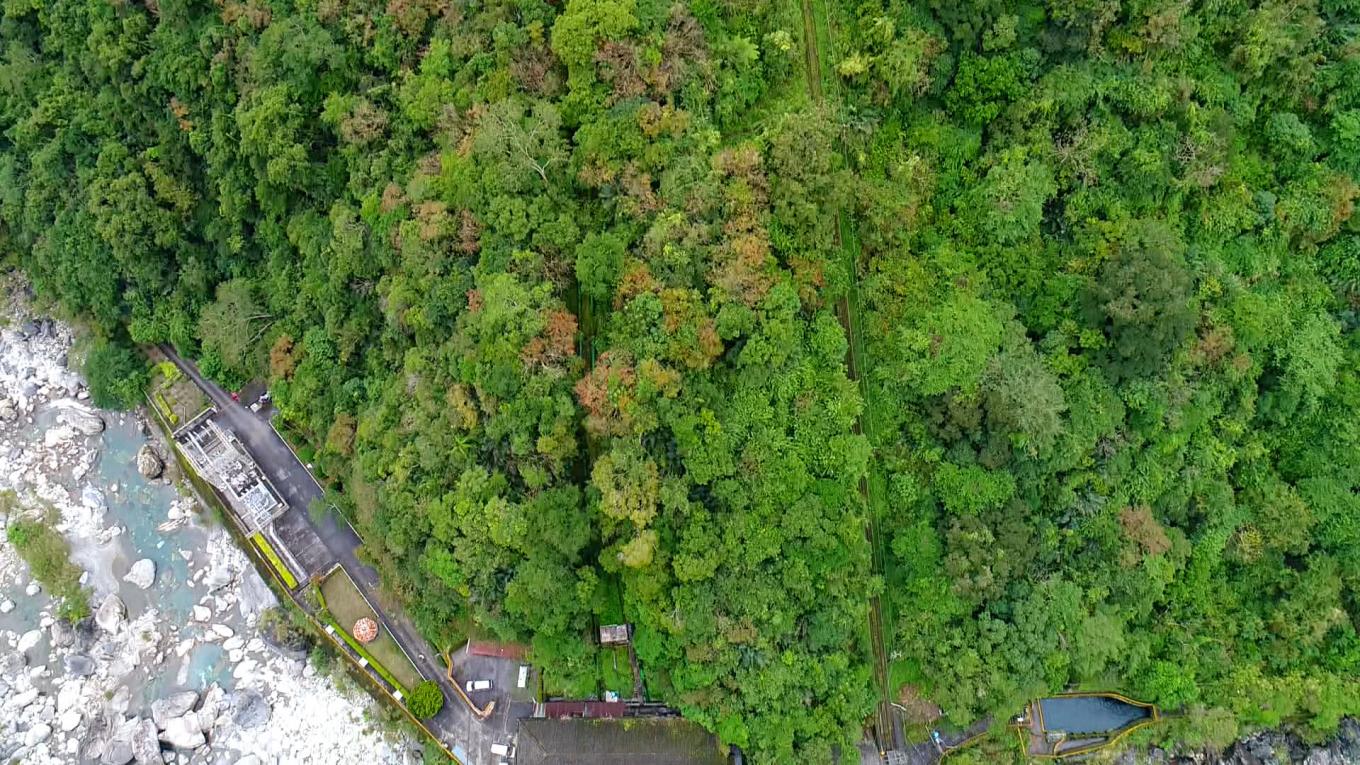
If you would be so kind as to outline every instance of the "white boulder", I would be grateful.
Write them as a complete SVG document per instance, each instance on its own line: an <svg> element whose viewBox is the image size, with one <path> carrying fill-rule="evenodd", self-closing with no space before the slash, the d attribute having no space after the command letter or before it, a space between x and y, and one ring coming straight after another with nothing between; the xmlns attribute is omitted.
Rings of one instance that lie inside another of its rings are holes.
<svg viewBox="0 0 1360 765"><path fill-rule="evenodd" d="M227 586L233 582L235 578L235 574L230 567L223 565L216 565L204 577L203 582L210 592L214 592Z"/></svg>
<svg viewBox="0 0 1360 765"><path fill-rule="evenodd" d="M45 723L38 723L32 727L25 733L24 740L24 746L33 747L45 741L51 736L52 732L51 726Z"/></svg>
<svg viewBox="0 0 1360 765"><path fill-rule="evenodd" d="M148 589L155 582L156 568L154 561L148 558L144 558L135 562L130 569L124 580L143 590Z"/></svg>
<svg viewBox="0 0 1360 765"><path fill-rule="evenodd" d="M166 728L172 719L181 717L189 713L198 702L198 693L194 691L183 691L155 701L151 704L151 714L155 725L162 729Z"/></svg>
<svg viewBox="0 0 1360 765"><path fill-rule="evenodd" d="M136 466L140 474L147 479L154 479L160 477L164 468L164 462L151 446L150 444L145 444L138 451L136 457Z"/></svg>
<svg viewBox="0 0 1360 765"><path fill-rule="evenodd" d="M197 714L190 712L181 716L168 720L164 728L159 735L160 740L178 749L191 750L203 745L206 741Z"/></svg>
<svg viewBox="0 0 1360 765"><path fill-rule="evenodd" d="M97 611L95 617L96 624L101 628L110 633L116 633L123 623L126 616L126 607L123 601L115 594L110 594L105 599Z"/></svg>
<svg viewBox="0 0 1360 765"><path fill-rule="evenodd" d="M38 690L30 687L28 690L20 692L11 698L6 706L10 707L17 712L21 712L38 700L40 694Z"/></svg>
<svg viewBox="0 0 1360 765"><path fill-rule="evenodd" d="M105 429L105 422L99 414L93 411L78 407L68 407L62 411L61 419L77 431L85 435L97 435Z"/></svg>
<svg viewBox="0 0 1360 765"><path fill-rule="evenodd" d="M24 653L35 647L40 641L42 637L42 631L34 629L24 633L18 640L17 649L18 653Z"/></svg>
<svg viewBox="0 0 1360 765"><path fill-rule="evenodd" d="M140 719L132 730L131 737L131 743L134 757L139 765L161 765L164 761L161 754L156 725L151 720Z"/></svg>
<svg viewBox="0 0 1360 765"><path fill-rule="evenodd" d="M103 513L107 508L106 500L102 492L93 486L87 485L81 489L81 504L92 511Z"/></svg>
<svg viewBox="0 0 1360 765"><path fill-rule="evenodd" d="M123 738L114 738L107 742L100 760L101 765L125 765L132 761L134 755L130 741Z"/></svg>

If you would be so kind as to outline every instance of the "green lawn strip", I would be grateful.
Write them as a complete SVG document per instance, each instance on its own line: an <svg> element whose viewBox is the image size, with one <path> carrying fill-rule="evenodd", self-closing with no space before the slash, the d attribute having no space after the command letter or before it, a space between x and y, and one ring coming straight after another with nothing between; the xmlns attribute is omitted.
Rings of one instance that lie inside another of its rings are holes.
<svg viewBox="0 0 1360 765"><path fill-rule="evenodd" d="M836 98L836 93L839 83L835 74L838 60L829 21L829 11L825 0L810 0L814 25L813 31L816 39L822 98L827 102Z"/></svg>
<svg viewBox="0 0 1360 765"><path fill-rule="evenodd" d="M625 618L623 609L622 586L621 580L617 575L601 577L600 581L603 592L600 598L600 610L597 615L598 621L601 626L625 623Z"/></svg>
<svg viewBox="0 0 1360 765"><path fill-rule="evenodd" d="M290 591L295 588L298 583L291 571L283 562L264 536L262 532L256 532L251 538L252 543L257 547Z"/></svg>
<svg viewBox="0 0 1360 765"><path fill-rule="evenodd" d="M179 419L163 392L158 390L154 395L155 402L163 415L172 425L177 425Z"/></svg>
<svg viewBox="0 0 1360 765"><path fill-rule="evenodd" d="M337 572L327 577L320 585L326 610L330 613L337 627L345 634L347 641L356 644L349 632L355 622L365 617L377 620L377 616L347 575ZM389 672L399 679L393 683L403 688L413 687L423 679L391 635L383 627L377 639L362 647L365 658L382 668L380 672Z"/></svg>
<svg viewBox="0 0 1360 765"><path fill-rule="evenodd" d="M409 696L409 690L408 686L400 682L386 669L382 663L367 650L365 646L352 637L346 630L333 619L327 619L326 622L333 627L335 633L359 655L367 661L374 671L402 694L404 698Z"/></svg>
<svg viewBox="0 0 1360 765"><path fill-rule="evenodd" d="M872 515L875 531L875 550L870 551L875 557L876 568L884 583L884 590L880 598L880 604L884 637L890 653L896 631L896 604L892 587L899 582L896 570L892 564L891 539L887 529L892 528L888 522L890 509L887 500L887 477L882 465L875 460L870 463L868 481L868 512ZM870 438L871 448L874 442Z"/></svg>
<svg viewBox="0 0 1360 765"><path fill-rule="evenodd" d="M601 649L598 654L598 663L600 676L604 689L618 693L621 698L628 698L632 695L633 682L627 647L612 647Z"/></svg>
<svg viewBox="0 0 1360 765"><path fill-rule="evenodd" d="M594 662L595 672L582 672L574 677L558 672L554 672L552 666L540 666L540 674L544 698L562 698L573 699L594 698L599 692L599 687L602 682L600 658L596 658Z"/></svg>

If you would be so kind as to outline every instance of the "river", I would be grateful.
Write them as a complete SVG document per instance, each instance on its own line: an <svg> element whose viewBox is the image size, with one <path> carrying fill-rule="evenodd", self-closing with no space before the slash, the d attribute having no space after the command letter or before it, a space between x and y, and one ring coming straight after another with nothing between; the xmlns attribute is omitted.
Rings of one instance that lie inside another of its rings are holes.
<svg viewBox="0 0 1360 765"><path fill-rule="evenodd" d="M99 618L71 627L54 618L56 604L31 579L13 547L0 534L0 760L35 764L91 762L264 763L405 762L418 758L418 745L407 735L376 723L376 704L347 680L316 669L304 653L273 646L260 626L261 616L277 600L224 529L199 515L194 501L166 478L147 479L137 470L137 453L149 442L136 415L92 409L82 380L66 366L73 336L67 326L27 316L25 304L10 291L0 335L0 490L14 490L22 513L51 512L68 543Z"/></svg>

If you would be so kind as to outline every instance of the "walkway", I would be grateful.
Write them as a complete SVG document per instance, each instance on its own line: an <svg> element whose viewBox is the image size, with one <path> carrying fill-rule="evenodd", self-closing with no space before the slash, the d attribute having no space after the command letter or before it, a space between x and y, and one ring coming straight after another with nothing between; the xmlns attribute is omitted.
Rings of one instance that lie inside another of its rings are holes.
<svg viewBox="0 0 1360 765"><path fill-rule="evenodd" d="M518 719L533 710L522 705L500 705L486 722L477 721L449 684L438 652L423 638L403 611L383 607L378 573L358 559L356 551L363 543L353 528L333 511L328 511L320 524L314 522L307 509L315 502L326 502L324 491L268 422L231 398L225 390L203 376L192 362L182 358L168 345L159 349L203 390L219 410L220 422L232 430L290 507L280 519L286 525L307 524L325 546L327 554L311 558L326 569L333 563L342 564L423 676L439 683L447 700L441 713L426 723L453 752L467 755L463 761L469 765L498 762L489 751L489 745L506 741L513 732Z"/></svg>
<svg viewBox="0 0 1360 765"><path fill-rule="evenodd" d="M845 258L850 289L837 301L836 312L847 340L846 365L848 377L857 384L864 400L864 412L873 409L871 392L862 376L863 353L858 330L858 244L852 233L848 238L844 232L852 232L853 223L839 209L836 213L835 244ZM904 746L905 739L900 719L892 707L893 690L890 681L890 670L880 595L874 594L868 604L869 633L871 640L874 679L879 695L873 728L882 755ZM810 95L814 104L824 105L821 58L818 42L817 14L812 0L801 0L801 13L803 21L806 76ZM865 536L871 552L872 574L884 576L883 541L877 533L877 511L873 495L873 485L867 475L859 480L859 490L863 498L866 512ZM863 436L865 415L861 415L854 423L854 434Z"/></svg>

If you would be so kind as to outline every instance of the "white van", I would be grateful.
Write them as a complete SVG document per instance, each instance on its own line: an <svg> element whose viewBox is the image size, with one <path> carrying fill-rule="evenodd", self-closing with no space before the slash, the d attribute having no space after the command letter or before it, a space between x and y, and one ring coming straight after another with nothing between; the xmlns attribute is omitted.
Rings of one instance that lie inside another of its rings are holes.
<svg viewBox="0 0 1360 765"><path fill-rule="evenodd" d="M471 680L466 682L465 686L466 692L489 690L492 686L491 680Z"/></svg>
<svg viewBox="0 0 1360 765"><path fill-rule="evenodd" d="M502 744L493 744L490 748L493 754L503 757L513 757L513 746Z"/></svg>

